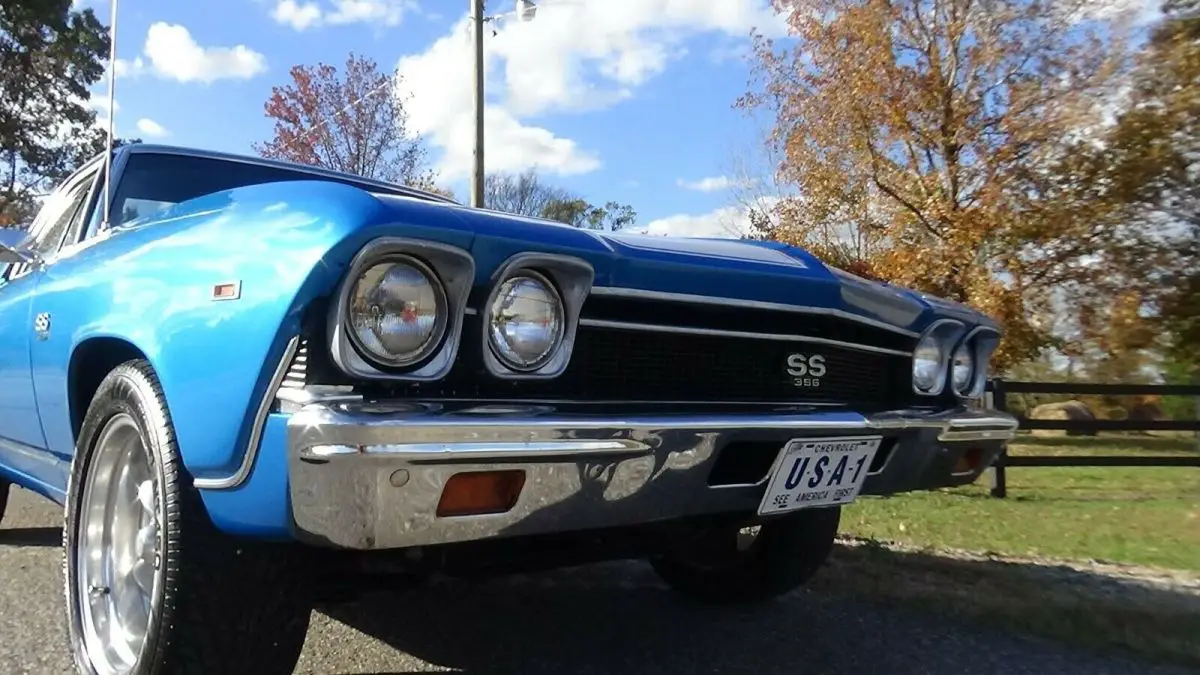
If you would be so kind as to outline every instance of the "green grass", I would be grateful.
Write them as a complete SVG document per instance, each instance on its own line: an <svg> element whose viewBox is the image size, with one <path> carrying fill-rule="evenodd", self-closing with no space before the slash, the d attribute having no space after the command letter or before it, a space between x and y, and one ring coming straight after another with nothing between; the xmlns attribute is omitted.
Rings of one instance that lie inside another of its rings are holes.
<svg viewBox="0 0 1200 675"><path fill-rule="evenodd" d="M1099 560L1200 571L1200 468L1008 468L1008 498L999 500L989 496L987 474L974 484L959 488L905 494L886 498L863 497L843 511L842 531L847 535L935 548L944 547L1006 554ZM1010 454L1047 455L1194 454L1193 441L1183 437L1113 436L1096 438L1023 436L1010 447Z"/></svg>

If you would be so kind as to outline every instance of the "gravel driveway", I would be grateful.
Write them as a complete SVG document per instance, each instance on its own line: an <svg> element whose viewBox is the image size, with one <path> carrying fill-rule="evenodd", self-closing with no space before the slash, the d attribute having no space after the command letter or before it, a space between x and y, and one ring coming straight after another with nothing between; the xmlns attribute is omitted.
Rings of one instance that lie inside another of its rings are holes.
<svg viewBox="0 0 1200 675"><path fill-rule="evenodd" d="M885 609L803 591L756 610L716 610L687 603L663 588L642 564L618 563L475 584L443 581L414 592L377 595L353 605L322 608L315 616L298 672L327 674L453 671L472 673L616 673L623 675L686 673L824 674L829 673L1017 674L1100 675L1112 673L1148 675L1189 672L1100 657L1047 643L964 626L908 611ZM61 612L59 509L40 498L16 489L0 534L0 673L71 673Z"/></svg>

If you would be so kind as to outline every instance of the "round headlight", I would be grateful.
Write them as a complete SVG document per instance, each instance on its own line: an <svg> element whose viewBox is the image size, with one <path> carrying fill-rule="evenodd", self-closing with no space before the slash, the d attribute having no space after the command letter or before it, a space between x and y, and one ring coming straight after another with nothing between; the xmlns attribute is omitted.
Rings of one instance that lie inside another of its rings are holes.
<svg viewBox="0 0 1200 675"><path fill-rule="evenodd" d="M554 286L539 274L526 271L501 283L489 310L488 323L489 343L496 356L512 369L523 371L537 369L551 359L562 342L565 327L563 302Z"/></svg>
<svg viewBox="0 0 1200 675"><path fill-rule="evenodd" d="M405 259L379 261L363 271L350 290L348 317L351 337L356 346L372 359L386 366L403 367L420 361L436 348L445 331L448 316L445 290L430 269L417 260Z"/></svg>
<svg viewBox="0 0 1200 675"><path fill-rule="evenodd" d="M943 348L941 342L932 335L926 335L918 344L913 356L913 383L918 390L926 392L932 391L937 387L943 358Z"/></svg>
<svg viewBox="0 0 1200 675"><path fill-rule="evenodd" d="M964 343L955 350L952 359L951 382L956 393L962 394L966 393L970 387L974 371L974 355L968 344Z"/></svg>

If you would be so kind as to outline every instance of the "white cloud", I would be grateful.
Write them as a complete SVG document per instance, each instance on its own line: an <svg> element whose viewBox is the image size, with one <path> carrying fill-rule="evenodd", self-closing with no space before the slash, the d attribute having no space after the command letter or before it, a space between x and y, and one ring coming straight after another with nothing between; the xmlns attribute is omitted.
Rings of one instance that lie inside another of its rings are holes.
<svg viewBox="0 0 1200 675"><path fill-rule="evenodd" d="M543 4L533 22L503 24L491 47L504 62L504 82L509 106L521 114L535 114L556 109L570 110L602 93L610 97L642 84L664 71L670 62L684 55L683 43L688 37L705 32L742 37L754 26L773 36L783 33L784 24L764 0L608 0L602 2Z"/></svg>
<svg viewBox="0 0 1200 675"><path fill-rule="evenodd" d="M272 18L278 23L288 25L296 30L301 31L320 23L322 16L322 12L319 6L314 2L298 3L294 0L280 0L275 7L271 14Z"/></svg>
<svg viewBox="0 0 1200 675"><path fill-rule="evenodd" d="M137 121L136 126L139 132L147 137L156 138L169 136L170 132L159 123L149 118L142 118Z"/></svg>
<svg viewBox="0 0 1200 675"><path fill-rule="evenodd" d="M1161 0L1093 0L1076 9L1078 13L1075 19L1079 21L1108 21L1126 18L1132 20L1134 24L1149 24L1161 16Z"/></svg>
<svg viewBox="0 0 1200 675"><path fill-rule="evenodd" d="M287 25L299 31L323 25L339 25L357 23L368 23L389 27L399 25L407 12L415 10L417 6L415 0L333 0L323 5L315 1L291 0L278 0L270 15L278 23Z"/></svg>
<svg viewBox="0 0 1200 675"><path fill-rule="evenodd" d="M639 88L685 54L684 43L690 36L716 33L743 39L752 26L775 36L785 31L783 21L771 11L769 0L613 0L555 3L551 0L541 3L535 21L523 23L507 20L490 24L498 33L485 35L488 104L486 123L485 163L488 171L537 167L550 173L581 173L601 167L600 159L592 152L542 126L527 126L522 119L552 113L580 113L608 107L634 95ZM445 151L440 168L446 181L458 178L470 171L473 97L470 22L464 18L423 53L400 58L399 67L411 128Z"/></svg>
<svg viewBox="0 0 1200 675"><path fill-rule="evenodd" d="M145 61L139 56L130 61L123 59L116 59L115 64L115 70L117 78L136 77L143 73L145 69Z"/></svg>
<svg viewBox="0 0 1200 675"><path fill-rule="evenodd" d="M680 214L654 220L642 226L631 228L631 231L642 231L649 235L700 237L737 238L749 232L749 221L747 208L740 206L725 206L705 214Z"/></svg>
<svg viewBox="0 0 1200 675"><path fill-rule="evenodd" d="M445 151L438 169L444 181L452 181L469 175L472 166L474 125L470 72L471 45L464 40L460 30L438 40L423 54L401 58L398 68L402 80L410 126ZM485 164L488 171L516 171L533 166L562 175L585 173L600 167L600 161L593 153L580 149L574 141L559 137L545 128L524 125L503 106L489 105L485 107ZM448 77L448 73L463 73L464 77Z"/></svg>
<svg viewBox="0 0 1200 675"><path fill-rule="evenodd" d="M266 71L266 57L244 45L237 45L233 47L204 47L198 44L184 26L156 21L149 29L144 48L144 53L154 73L161 77L182 82L198 82L209 83L221 79L247 79Z"/></svg>
<svg viewBox="0 0 1200 675"><path fill-rule="evenodd" d="M727 176L721 176L707 177L694 181L689 181L682 179L677 179L677 185L686 189L703 192L714 192L730 188L735 183Z"/></svg>

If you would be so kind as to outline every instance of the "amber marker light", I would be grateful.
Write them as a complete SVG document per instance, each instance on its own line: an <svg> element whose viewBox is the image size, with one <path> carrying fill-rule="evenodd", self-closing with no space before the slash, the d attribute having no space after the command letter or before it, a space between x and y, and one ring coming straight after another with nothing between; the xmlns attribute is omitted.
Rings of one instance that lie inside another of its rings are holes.
<svg viewBox="0 0 1200 675"><path fill-rule="evenodd" d="M982 461L982 450L979 448L970 448L960 456L956 461L954 472L956 474L965 474L974 472L980 465Z"/></svg>
<svg viewBox="0 0 1200 675"><path fill-rule="evenodd" d="M447 517L491 514L507 512L515 506L525 481L525 472L521 470L460 472L450 478L443 489L436 513L438 517Z"/></svg>
<svg viewBox="0 0 1200 675"><path fill-rule="evenodd" d="M240 282L226 283L213 285L212 296L213 301L224 300L234 300L240 298Z"/></svg>

